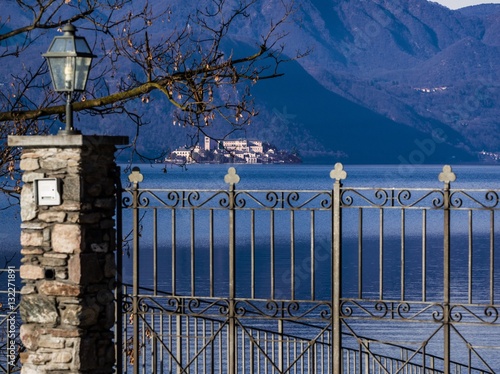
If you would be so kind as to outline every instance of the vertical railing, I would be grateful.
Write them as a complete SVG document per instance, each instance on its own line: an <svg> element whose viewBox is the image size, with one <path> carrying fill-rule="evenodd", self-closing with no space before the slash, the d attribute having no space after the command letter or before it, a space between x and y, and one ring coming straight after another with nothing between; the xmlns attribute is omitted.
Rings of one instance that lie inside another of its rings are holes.
<svg viewBox="0 0 500 374"><path fill-rule="evenodd" d="M120 167L116 167L115 181L116 195L116 239L117 243L116 250L116 278L115 297L116 301L115 312L116 327L115 328L115 347L116 373L123 373L123 312L122 308L123 300L123 287L122 283L123 265L123 238L122 195L122 186L120 177L121 173Z"/></svg>
<svg viewBox="0 0 500 374"><path fill-rule="evenodd" d="M143 181L143 177L138 167L134 167L131 174L129 176L129 180L132 184L132 197L133 233L133 289L132 302L133 344L133 374L139 374L139 318L138 314L139 310L139 302L138 298L139 292L139 215L139 195L139 183Z"/></svg>
<svg viewBox="0 0 500 374"><path fill-rule="evenodd" d="M239 182L240 178L236 173L236 168L231 167L224 179L225 183L229 184L229 301L228 317L229 321L228 334L228 341L229 345L228 350L228 374L236 374L237 370L237 347L236 324L235 318L236 318L235 304L236 292L236 257L235 259L236 253L236 230L235 207L235 185Z"/></svg>
<svg viewBox="0 0 500 374"><path fill-rule="evenodd" d="M341 373L343 360L342 351L342 336L340 315L341 293L342 286L341 282L342 278L341 271L342 266L341 259L341 246L342 242L341 233L342 225L341 216L341 194L342 180L347 177L347 173L343 169L342 163L337 163L331 172L330 177L336 180L333 187L332 204L332 221L333 225L332 236L332 262L331 266L332 272L332 344L332 373Z"/></svg>
<svg viewBox="0 0 500 374"><path fill-rule="evenodd" d="M443 259L444 257L443 272L444 277L443 282L444 293L443 296L443 331L444 335L443 340L443 344L444 374L449 374L451 357L450 358L451 347L450 324L451 320L450 311L450 279L450 244L451 236L450 213L450 182L456 181L456 177L449 165L443 166L443 171L439 176L439 181L444 182L443 197L444 227L443 228Z"/></svg>

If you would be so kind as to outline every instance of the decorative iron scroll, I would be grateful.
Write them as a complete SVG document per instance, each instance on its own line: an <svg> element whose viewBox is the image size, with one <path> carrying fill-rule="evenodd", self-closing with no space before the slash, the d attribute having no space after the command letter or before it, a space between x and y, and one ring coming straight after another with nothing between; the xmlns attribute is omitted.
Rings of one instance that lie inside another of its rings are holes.
<svg viewBox="0 0 500 374"><path fill-rule="evenodd" d="M387 189L375 188L342 188L341 197L342 207L348 208L357 207L372 207L379 208L386 207L439 209L443 207L444 201L442 190L411 189L397 189L391 188ZM450 204L452 209L500 209L500 191L490 190L451 190L450 199Z"/></svg>
<svg viewBox="0 0 500 374"><path fill-rule="evenodd" d="M175 315L173 314L208 317L227 317L229 306L228 300L223 298L203 299L187 297L149 295L139 297L137 301L140 313L166 314ZM122 309L124 313L132 313L133 299L127 295L122 304Z"/></svg>
<svg viewBox="0 0 500 374"><path fill-rule="evenodd" d="M341 317L345 319L347 318L360 319L376 319L380 320L384 319L406 321L431 322L442 322L444 309L443 305L438 303L413 303L402 301L372 301L349 299L344 299L341 305Z"/></svg>
<svg viewBox="0 0 500 374"><path fill-rule="evenodd" d="M237 299L235 305L235 309L236 315L240 318L265 319L278 319L293 321L330 321L332 310L330 303L324 302L308 302L265 300L259 300ZM139 313L176 314L216 318L219 317L227 318L229 309L229 300L222 298L200 298L169 296L160 296L142 296L138 298ZM122 305L122 309L124 313L132 313L133 298L127 296Z"/></svg>
<svg viewBox="0 0 500 374"><path fill-rule="evenodd" d="M461 322L466 323L470 323L491 324L491 325L500 323L499 316L499 310L497 306L463 305L453 305L450 310L450 317L452 321L456 323Z"/></svg>
<svg viewBox="0 0 500 374"><path fill-rule="evenodd" d="M377 208L388 207L413 208L423 208L438 209L443 207L444 198L442 190L410 189L395 189L391 188L387 189L375 188L343 188L341 191L341 207L345 208L360 207L373 207Z"/></svg>
<svg viewBox="0 0 500 374"><path fill-rule="evenodd" d="M345 208L362 207L371 207L380 208L385 207L441 209L444 203L443 191L436 189L423 189L341 188L341 207ZM316 210L327 210L332 208L332 191L327 190L321 191L268 191L247 190L235 192L235 209ZM190 208L227 209L229 205L229 192L222 190L144 190L140 189L137 198L137 207L142 208ZM451 190L450 203L452 209L500 209L500 191L490 190ZM133 206L132 190L126 190L127 195L123 196L122 203L123 208L129 208Z"/></svg>
<svg viewBox="0 0 500 374"><path fill-rule="evenodd" d="M309 210L316 209L320 210L327 209L331 209L332 203L332 195L331 191L244 191L240 191L235 194L235 202L236 208L243 209L264 209L285 210L289 209L298 210Z"/></svg>
<svg viewBox="0 0 500 374"><path fill-rule="evenodd" d="M269 209L282 210L290 209L297 210L327 210L332 208L332 191L248 191L237 191L235 194L235 209L260 209L271 210ZM163 208L167 209L182 208L229 209L229 192L225 191L207 190L194 191L190 190L139 190L137 197L137 208ZM133 199L131 190L126 190L127 195L123 197L122 202L123 208L131 208L133 205Z"/></svg>
<svg viewBox="0 0 500 374"><path fill-rule="evenodd" d="M450 204L452 209L458 209L462 208L467 209L485 209L489 210L494 209L500 209L500 191L488 190L475 190L477 191L469 190L452 190L450 196Z"/></svg>
<svg viewBox="0 0 500 374"><path fill-rule="evenodd" d="M249 300L237 300L236 305L236 312L240 317L267 318L273 319L278 318L285 320L296 321L296 320L305 321L330 321L332 310L330 303L324 302L315 302L281 301L273 300L269 301Z"/></svg>
<svg viewBox="0 0 500 374"><path fill-rule="evenodd" d="M198 191L190 190L139 190L137 201L138 208L164 208L168 209L181 208L201 208L214 209L218 208L223 209L227 209L229 205L229 196L227 191L206 191L202 190ZM121 205L125 208L129 208L133 206L132 190L125 190L129 195L123 197Z"/></svg>

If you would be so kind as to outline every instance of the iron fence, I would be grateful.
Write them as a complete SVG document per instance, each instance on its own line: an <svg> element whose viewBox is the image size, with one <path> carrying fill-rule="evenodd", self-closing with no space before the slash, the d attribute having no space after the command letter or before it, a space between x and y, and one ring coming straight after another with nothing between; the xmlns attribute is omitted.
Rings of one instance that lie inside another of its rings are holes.
<svg viewBox="0 0 500 374"><path fill-rule="evenodd" d="M286 191L236 190L239 177L232 167L226 176L227 190L169 190L140 188L143 177L136 168L129 177L133 187L123 192L119 230L131 232L130 245L118 254L123 284L130 283L119 292L120 307L117 331L122 331L119 352L125 351L118 364L121 372L264 373L492 373L500 370L498 335L498 281L495 241L498 230L499 190L457 190L450 188L455 176L450 167L445 166L439 177L443 187L434 189L358 188L345 187L342 182L348 175L338 163L330 176L334 181L332 190L310 191Z"/></svg>

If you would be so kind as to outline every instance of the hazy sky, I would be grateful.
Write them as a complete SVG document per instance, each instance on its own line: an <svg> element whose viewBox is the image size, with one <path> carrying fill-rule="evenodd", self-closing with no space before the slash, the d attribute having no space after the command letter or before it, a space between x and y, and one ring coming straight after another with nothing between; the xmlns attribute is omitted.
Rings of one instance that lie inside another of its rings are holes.
<svg viewBox="0 0 500 374"><path fill-rule="evenodd" d="M495 3L500 4L500 0L490 0L486 1L476 0L430 0L436 2L437 2L452 9L456 9L472 5L475 5L485 3Z"/></svg>

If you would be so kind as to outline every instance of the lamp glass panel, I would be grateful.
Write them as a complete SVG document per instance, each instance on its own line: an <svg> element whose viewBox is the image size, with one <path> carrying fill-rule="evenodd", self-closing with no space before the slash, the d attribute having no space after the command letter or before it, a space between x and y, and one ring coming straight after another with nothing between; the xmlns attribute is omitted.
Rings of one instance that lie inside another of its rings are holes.
<svg viewBox="0 0 500 374"><path fill-rule="evenodd" d="M84 91L86 86L87 81L92 59L91 57L77 57L76 60L75 70L74 89L76 91Z"/></svg>
<svg viewBox="0 0 500 374"><path fill-rule="evenodd" d="M54 39L53 43L49 49L49 52L75 52L75 47L73 41L72 43L72 38L58 37Z"/></svg>
<svg viewBox="0 0 500 374"><path fill-rule="evenodd" d="M74 41L75 41L76 51L78 51L78 53L86 53L91 54L91 51L85 39L80 37L76 37Z"/></svg>
<svg viewBox="0 0 500 374"><path fill-rule="evenodd" d="M66 57L52 57L47 59L54 88L55 91L66 91L65 80L65 76L64 72L66 63Z"/></svg>

